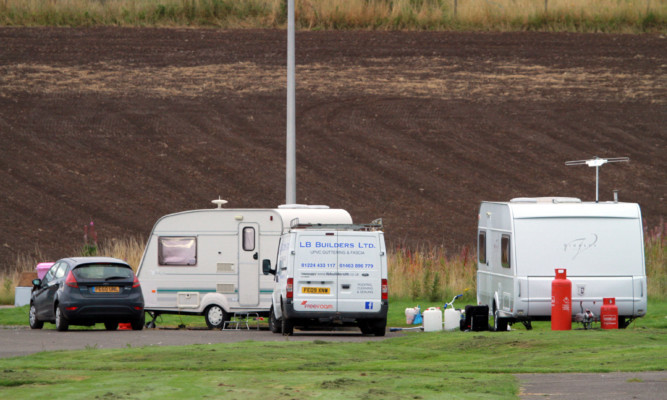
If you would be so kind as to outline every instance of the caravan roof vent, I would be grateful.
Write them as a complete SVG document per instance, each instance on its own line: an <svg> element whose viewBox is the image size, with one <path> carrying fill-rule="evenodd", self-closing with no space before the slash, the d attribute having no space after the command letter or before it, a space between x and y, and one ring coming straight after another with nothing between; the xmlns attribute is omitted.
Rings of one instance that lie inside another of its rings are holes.
<svg viewBox="0 0 667 400"><path fill-rule="evenodd" d="M520 198L514 198L509 201L512 203L537 203L537 199L535 198L522 197Z"/></svg>
<svg viewBox="0 0 667 400"><path fill-rule="evenodd" d="M214 200L212 200L212 203L217 205L217 208L220 209L223 207L221 206L227 203L227 201L220 198L220 195L219 198Z"/></svg>
<svg viewBox="0 0 667 400"><path fill-rule="evenodd" d="M329 209L329 206L325 205L316 205L294 204L284 204L278 206L278 209Z"/></svg>
<svg viewBox="0 0 667 400"><path fill-rule="evenodd" d="M523 197L521 198L514 198L509 201L512 203L552 203L556 204L563 203L581 203L581 200L579 198L567 197L539 197L533 198Z"/></svg>
<svg viewBox="0 0 667 400"><path fill-rule="evenodd" d="M551 197L553 198L548 198L546 199L550 199L551 202L556 203L582 203L581 199L577 198L569 197Z"/></svg>

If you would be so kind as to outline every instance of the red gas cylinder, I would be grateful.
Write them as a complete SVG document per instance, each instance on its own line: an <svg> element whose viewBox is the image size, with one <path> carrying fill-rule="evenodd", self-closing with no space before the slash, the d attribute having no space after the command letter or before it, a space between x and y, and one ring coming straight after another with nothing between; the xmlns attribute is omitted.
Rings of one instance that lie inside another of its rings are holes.
<svg viewBox="0 0 667 400"><path fill-rule="evenodd" d="M551 330L571 330L572 315L571 294L572 282L566 278L566 269L555 269L556 276L552 283L551 312Z"/></svg>
<svg viewBox="0 0 667 400"><path fill-rule="evenodd" d="M600 317L602 329L618 329L618 308L615 304L615 298L603 298L603 304L601 308L601 313Z"/></svg>

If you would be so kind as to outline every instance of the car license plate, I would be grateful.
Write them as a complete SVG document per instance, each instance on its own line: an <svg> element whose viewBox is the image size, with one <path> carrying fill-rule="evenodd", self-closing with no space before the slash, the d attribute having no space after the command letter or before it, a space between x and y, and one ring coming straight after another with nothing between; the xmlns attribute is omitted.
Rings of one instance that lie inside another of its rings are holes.
<svg viewBox="0 0 667 400"><path fill-rule="evenodd" d="M302 293L309 294L330 294L330 288L326 287L302 287Z"/></svg>
<svg viewBox="0 0 667 400"><path fill-rule="evenodd" d="M93 287L93 292L96 293L119 293L119 287L117 286L96 286L98 287Z"/></svg>

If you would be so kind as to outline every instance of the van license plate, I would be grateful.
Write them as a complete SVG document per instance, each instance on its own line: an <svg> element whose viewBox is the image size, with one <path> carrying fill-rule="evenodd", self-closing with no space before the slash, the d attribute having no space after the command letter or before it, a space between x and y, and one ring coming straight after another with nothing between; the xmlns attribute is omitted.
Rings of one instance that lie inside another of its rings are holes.
<svg viewBox="0 0 667 400"><path fill-rule="evenodd" d="M330 294L330 288L326 287L302 287L302 293L309 294Z"/></svg>
<svg viewBox="0 0 667 400"><path fill-rule="evenodd" d="M96 293L119 293L119 287L117 286L104 286L98 287L100 286L96 287L93 287L93 292Z"/></svg>

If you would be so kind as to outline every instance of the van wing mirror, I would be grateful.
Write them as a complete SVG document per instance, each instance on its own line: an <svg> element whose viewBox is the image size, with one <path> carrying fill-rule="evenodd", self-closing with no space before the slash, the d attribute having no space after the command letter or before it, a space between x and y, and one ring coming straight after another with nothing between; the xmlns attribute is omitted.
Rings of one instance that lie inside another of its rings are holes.
<svg viewBox="0 0 667 400"><path fill-rule="evenodd" d="M39 287L41 284L41 279L35 279L31 281L33 282L32 283L34 287Z"/></svg>
<svg viewBox="0 0 667 400"><path fill-rule="evenodd" d="M271 274L275 275L276 271L275 270L271 268L271 262L269 259L265 259L264 258L262 267L263 271L263 274L266 275Z"/></svg>

